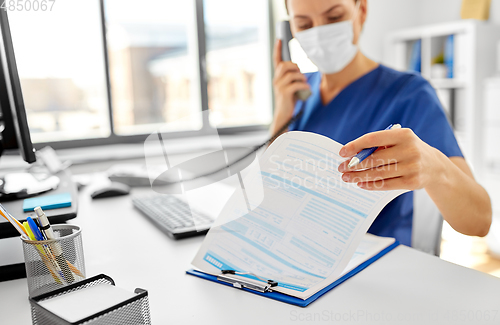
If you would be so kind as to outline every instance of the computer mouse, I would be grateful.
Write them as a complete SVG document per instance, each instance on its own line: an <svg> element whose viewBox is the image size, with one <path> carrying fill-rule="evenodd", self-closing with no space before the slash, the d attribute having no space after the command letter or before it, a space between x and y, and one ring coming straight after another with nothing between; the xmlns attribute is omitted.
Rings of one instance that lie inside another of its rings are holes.
<svg viewBox="0 0 500 325"><path fill-rule="evenodd" d="M91 194L92 199L96 199L113 197L126 195L130 193L130 187L127 185L120 183L116 182L112 182L105 185L93 191Z"/></svg>

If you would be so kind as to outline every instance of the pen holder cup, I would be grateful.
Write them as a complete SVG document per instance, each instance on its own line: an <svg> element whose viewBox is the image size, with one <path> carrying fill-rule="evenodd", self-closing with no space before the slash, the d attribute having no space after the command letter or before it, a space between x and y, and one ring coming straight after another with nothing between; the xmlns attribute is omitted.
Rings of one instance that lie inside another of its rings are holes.
<svg viewBox="0 0 500 325"><path fill-rule="evenodd" d="M80 227L73 225L53 225L52 227L55 237L53 240L39 241L26 240L22 238L28 287L30 297L34 297L69 285L85 279L85 268L83 248Z"/></svg>

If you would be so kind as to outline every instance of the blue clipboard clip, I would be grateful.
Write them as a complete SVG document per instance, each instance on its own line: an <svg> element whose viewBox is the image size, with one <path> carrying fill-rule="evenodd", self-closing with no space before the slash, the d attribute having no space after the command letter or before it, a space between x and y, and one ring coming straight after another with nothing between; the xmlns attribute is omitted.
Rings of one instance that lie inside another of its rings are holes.
<svg viewBox="0 0 500 325"><path fill-rule="evenodd" d="M221 284L238 288L245 291L271 299L302 307L306 307L328 292L363 270L380 258L398 246L399 242L395 241L392 245L388 246L377 254L344 275L305 300L273 290L273 287L279 285L275 281L271 284L266 280L249 273L244 273L230 270L222 271L219 276L209 274L199 271L193 269L186 271L187 274L198 277L203 279ZM236 275L251 275L257 279L262 280L260 282L254 279L240 278L235 278Z"/></svg>
<svg viewBox="0 0 500 325"><path fill-rule="evenodd" d="M266 280L256 275L249 272L240 272L232 270L221 270L221 274L217 276L217 280L230 284L234 287L239 289L244 288L264 293L268 292L272 292L272 288L278 286L278 282L271 280ZM250 275L257 278L263 282L261 282L250 279L245 279L232 277L232 275L240 276L243 275Z"/></svg>

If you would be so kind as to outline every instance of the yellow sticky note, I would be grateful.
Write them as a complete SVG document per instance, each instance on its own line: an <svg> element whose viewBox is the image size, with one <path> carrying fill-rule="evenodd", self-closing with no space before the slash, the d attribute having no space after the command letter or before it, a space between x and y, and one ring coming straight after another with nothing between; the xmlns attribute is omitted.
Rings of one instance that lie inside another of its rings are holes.
<svg viewBox="0 0 500 325"><path fill-rule="evenodd" d="M462 19L468 19L489 20L489 14L490 10L491 0L463 0L462 4L461 15Z"/></svg>

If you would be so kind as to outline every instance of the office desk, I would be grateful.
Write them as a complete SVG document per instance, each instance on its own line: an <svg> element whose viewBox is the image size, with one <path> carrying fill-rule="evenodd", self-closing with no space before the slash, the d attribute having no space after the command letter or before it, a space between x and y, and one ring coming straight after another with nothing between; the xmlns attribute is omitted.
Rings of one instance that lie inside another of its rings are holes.
<svg viewBox="0 0 500 325"><path fill-rule="evenodd" d="M118 286L131 290L137 287L148 289L153 324L288 324L303 323L346 324L500 324L500 280L489 275L455 265L406 247L400 246L354 277L327 294L306 308L292 306L186 275L185 270L189 268L191 260L202 242L202 237L173 241L165 235L133 208L128 196L91 201L88 188L80 194L80 208L78 217L70 222L82 226L87 276L103 273L112 277ZM0 325L16 325L31 324L26 279L0 283Z"/></svg>

